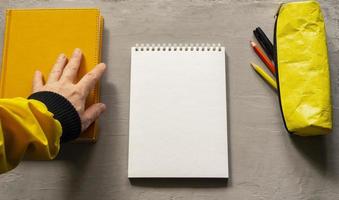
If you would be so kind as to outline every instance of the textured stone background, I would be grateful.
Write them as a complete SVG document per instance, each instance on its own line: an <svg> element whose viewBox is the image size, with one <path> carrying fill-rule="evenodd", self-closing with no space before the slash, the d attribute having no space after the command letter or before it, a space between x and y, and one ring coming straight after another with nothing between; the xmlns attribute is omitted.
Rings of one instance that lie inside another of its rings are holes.
<svg viewBox="0 0 339 200"><path fill-rule="evenodd" d="M23 200L99 199L134 200L184 200L189 199L200 200L249 199L260 200L283 199L332 200L339 199L339 148L338 125L335 121L334 133L325 137L311 138L301 138L288 135L283 126L276 95L250 68L249 61L260 62L249 47L249 40L253 38L252 31L258 24L271 36L273 31L274 16L279 6L280 0L155 0L87 0L83 1L65 0L0 0L1 48L4 23L4 10L9 7L100 7L105 20L103 55L103 61L108 64L108 70L103 80L102 89L102 101L108 105L108 110L101 119L101 137L96 145L86 145L72 144L63 146L59 156L55 161L45 162L24 161L14 170L0 176L0 200L18 199ZM230 178L226 185L222 180L142 180L130 182L127 177L130 52L130 47L136 43L186 43L220 43L226 46L228 58L229 120L230 130L229 134L230 170ZM331 65L334 115L337 121L339 114L339 0L322 0L321 4L325 15L328 35L328 45Z"/></svg>

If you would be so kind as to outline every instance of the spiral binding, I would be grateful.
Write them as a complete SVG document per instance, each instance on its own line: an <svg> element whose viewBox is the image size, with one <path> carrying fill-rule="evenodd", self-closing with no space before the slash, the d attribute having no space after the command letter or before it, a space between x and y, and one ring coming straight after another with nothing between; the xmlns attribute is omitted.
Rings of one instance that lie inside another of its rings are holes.
<svg viewBox="0 0 339 200"><path fill-rule="evenodd" d="M225 48L223 47L219 44L183 44L179 43L181 44L136 44L134 48L133 46L132 49L134 51L224 51Z"/></svg>

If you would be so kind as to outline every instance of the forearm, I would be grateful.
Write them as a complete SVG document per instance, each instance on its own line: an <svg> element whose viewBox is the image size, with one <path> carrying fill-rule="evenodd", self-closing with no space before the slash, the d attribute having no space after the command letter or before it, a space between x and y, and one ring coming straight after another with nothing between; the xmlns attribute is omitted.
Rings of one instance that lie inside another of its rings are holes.
<svg viewBox="0 0 339 200"><path fill-rule="evenodd" d="M14 98L12 99L0 99L0 172L4 172L16 167L22 158L26 155L33 158L40 159L53 159L57 154L59 150L59 141L62 131L61 123L54 119L52 114L43 103L35 100L30 100L22 98Z"/></svg>

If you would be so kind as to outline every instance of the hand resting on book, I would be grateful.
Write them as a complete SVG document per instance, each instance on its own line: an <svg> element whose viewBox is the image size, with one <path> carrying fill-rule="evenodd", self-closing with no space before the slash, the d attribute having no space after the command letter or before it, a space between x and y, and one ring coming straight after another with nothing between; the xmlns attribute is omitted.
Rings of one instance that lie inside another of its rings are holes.
<svg viewBox="0 0 339 200"><path fill-rule="evenodd" d="M106 68L105 64L103 63L98 64L94 69L85 75L83 77L79 82L75 83L77 76L82 57L81 49L75 49L69 61L64 54L60 54L55 63L49 75L48 79L44 85L42 73L40 71L36 71L34 75L33 84L33 93L44 91L48 91L56 93L66 98L74 107L78 113L81 121L81 131L86 130L92 122L93 123L101 114L106 108L105 104L101 103L97 103L90 106L89 108L85 109L86 98L94 87L97 82L102 76Z"/></svg>

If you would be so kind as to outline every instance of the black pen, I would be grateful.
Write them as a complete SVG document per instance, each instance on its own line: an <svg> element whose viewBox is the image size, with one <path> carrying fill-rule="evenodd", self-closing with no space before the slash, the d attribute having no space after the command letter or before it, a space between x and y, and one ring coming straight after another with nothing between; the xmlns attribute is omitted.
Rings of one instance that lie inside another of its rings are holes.
<svg viewBox="0 0 339 200"><path fill-rule="evenodd" d="M260 27L257 27L253 32L257 40L262 47L265 52L270 59L273 60L274 51L272 42L270 41L264 32Z"/></svg>

